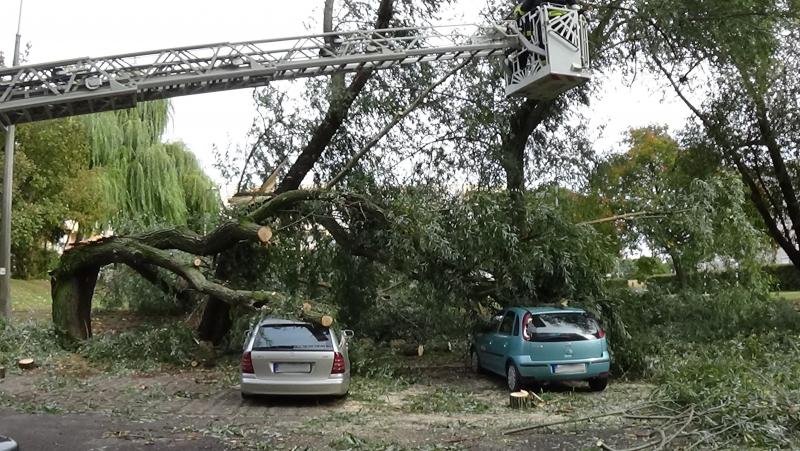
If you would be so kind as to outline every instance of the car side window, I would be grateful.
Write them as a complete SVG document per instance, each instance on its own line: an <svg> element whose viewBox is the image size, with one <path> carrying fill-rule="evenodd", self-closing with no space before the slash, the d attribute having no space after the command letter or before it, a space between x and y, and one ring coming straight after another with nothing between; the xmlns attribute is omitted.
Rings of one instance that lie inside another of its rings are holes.
<svg viewBox="0 0 800 451"><path fill-rule="evenodd" d="M516 323L516 314L512 312L508 312L503 319L499 329L498 333L502 335L511 335L514 328L514 324Z"/></svg>
<svg viewBox="0 0 800 451"><path fill-rule="evenodd" d="M500 324L502 320L502 315L498 315L493 317L486 325L483 330L484 333L496 333Z"/></svg>

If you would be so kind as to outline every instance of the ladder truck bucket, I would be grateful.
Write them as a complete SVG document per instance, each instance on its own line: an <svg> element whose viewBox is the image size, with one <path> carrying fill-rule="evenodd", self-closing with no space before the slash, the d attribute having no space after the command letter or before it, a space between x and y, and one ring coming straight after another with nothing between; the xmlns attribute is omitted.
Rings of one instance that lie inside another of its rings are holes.
<svg viewBox="0 0 800 451"><path fill-rule="evenodd" d="M550 100L571 89L584 84L591 79L587 25L585 19L577 10L549 4L545 4L508 23L511 32L517 35L519 40L519 47L506 54L506 97L523 97L536 100Z"/></svg>

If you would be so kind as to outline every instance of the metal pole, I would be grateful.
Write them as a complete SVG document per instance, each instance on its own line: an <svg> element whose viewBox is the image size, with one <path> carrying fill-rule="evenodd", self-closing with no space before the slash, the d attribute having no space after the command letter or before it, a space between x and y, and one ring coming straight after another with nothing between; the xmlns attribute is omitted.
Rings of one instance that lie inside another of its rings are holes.
<svg viewBox="0 0 800 451"><path fill-rule="evenodd" d="M0 210L1 217L0 222L0 318L11 319L12 312L11 307L10 282L11 270L11 221L12 199L14 154L15 140L15 126L11 125L6 130L6 134L4 158L2 203ZM22 15L23 0L20 0L18 22L12 66L19 66L21 36L20 31Z"/></svg>

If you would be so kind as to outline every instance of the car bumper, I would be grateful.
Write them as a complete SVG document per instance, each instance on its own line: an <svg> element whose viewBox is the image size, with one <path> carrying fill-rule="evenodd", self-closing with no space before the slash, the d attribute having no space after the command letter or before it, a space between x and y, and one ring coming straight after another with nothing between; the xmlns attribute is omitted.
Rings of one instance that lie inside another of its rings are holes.
<svg viewBox="0 0 800 451"><path fill-rule="evenodd" d="M525 378L540 381L556 381L585 380L603 376L607 376L610 370L610 359L608 354L604 353L603 357L592 359L573 360L552 362L522 361L517 361L516 363L521 375ZM559 374L554 372L555 368L554 365L569 365L572 364L586 364L586 371L581 373Z"/></svg>
<svg viewBox="0 0 800 451"><path fill-rule="evenodd" d="M349 375L332 376L327 379L295 380L266 379L243 375L241 378L241 391L243 394L256 395L344 395L349 391L350 379Z"/></svg>
<svg viewBox="0 0 800 451"><path fill-rule="evenodd" d="M18 444L13 440L4 436L0 436L0 451L19 451Z"/></svg>

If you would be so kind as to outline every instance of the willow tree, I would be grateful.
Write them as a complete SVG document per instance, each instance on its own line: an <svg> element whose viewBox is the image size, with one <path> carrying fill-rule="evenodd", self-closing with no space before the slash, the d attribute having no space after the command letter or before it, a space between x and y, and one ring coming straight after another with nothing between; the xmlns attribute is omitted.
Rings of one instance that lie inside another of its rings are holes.
<svg viewBox="0 0 800 451"><path fill-rule="evenodd" d="M89 133L90 165L97 170L106 213L104 221L117 231L133 230L139 227L152 227L158 225L188 226L199 227L213 223L219 211L220 201L213 182L204 172L195 157L183 143L163 143L162 138L168 123L170 108L167 101L156 101L140 104L137 108L86 116L85 121Z"/></svg>

